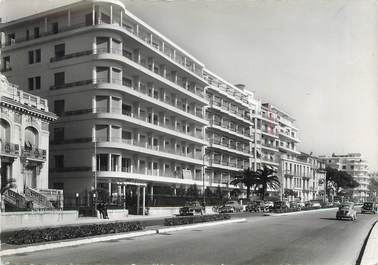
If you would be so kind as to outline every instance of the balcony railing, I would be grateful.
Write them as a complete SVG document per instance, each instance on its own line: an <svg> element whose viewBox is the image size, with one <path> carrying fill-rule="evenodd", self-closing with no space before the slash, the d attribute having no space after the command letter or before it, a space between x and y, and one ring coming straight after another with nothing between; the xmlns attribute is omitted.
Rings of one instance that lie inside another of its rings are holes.
<svg viewBox="0 0 378 265"><path fill-rule="evenodd" d="M95 108L94 111L96 113L114 113L116 114L128 116L142 121L151 124L155 125L159 127L167 129L172 130L172 133L177 133L177 132L194 137L199 139L203 139L204 138L202 134L202 132L198 132L198 133L194 131L187 132L183 130L181 126L175 126L172 124L164 124L163 122L159 121L150 122L147 116L145 115L137 115L132 112L126 113L121 113L122 108L112 108L111 112L108 108Z"/></svg>
<svg viewBox="0 0 378 265"><path fill-rule="evenodd" d="M18 144L8 143L10 142L4 142L0 141L0 154L4 155L17 156L20 154L20 149Z"/></svg>
<svg viewBox="0 0 378 265"><path fill-rule="evenodd" d="M46 160L47 153L46 150L37 148L35 147L28 147L24 146L26 147L22 148L22 154L21 156L29 159Z"/></svg>
<svg viewBox="0 0 378 265"><path fill-rule="evenodd" d="M163 147L162 145L154 145L150 144L146 141L139 141L139 142L134 139L124 139L116 137L96 137L96 142L107 142L120 143L120 142L131 145L144 148L149 150L153 150L161 152L166 153L187 157L199 160L203 159L202 158L202 153L195 152L191 151L186 153L182 151L180 147L175 148L170 146Z"/></svg>
<svg viewBox="0 0 378 265"><path fill-rule="evenodd" d="M69 88L78 86L82 86L90 84L94 83L93 82L92 80L81 80L83 81L69 82L71 83L58 84L50 86L50 90L55 90Z"/></svg>

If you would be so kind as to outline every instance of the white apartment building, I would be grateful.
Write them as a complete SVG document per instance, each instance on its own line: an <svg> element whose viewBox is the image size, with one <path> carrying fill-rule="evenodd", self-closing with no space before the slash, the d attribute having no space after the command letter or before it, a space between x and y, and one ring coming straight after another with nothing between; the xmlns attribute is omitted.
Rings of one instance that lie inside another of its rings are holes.
<svg viewBox="0 0 378 265"><path fill-rule="evenodd" d="M204 116L207 103L205 96L206 81L203 75L203 64L171 41L129 12L121 1L114 0L106 1L93 0L79 2L9 22L0 26L5 35L2 51L3 70L9 79L28 89L31 93L49 98L50 107L60 118L53 124L50 163L50 177L52 187L64 189L66 205L73 205L77 192L81 199L87 197L90 191L97 187L107 190L113 201L123 199L128 195L144 198L147 192L151 198L160 187L197 184L202 187L203 156L205 147L205 127L208 123ZM241 157L246 157L242 151Z"/></svg>
<svg viewBox="0 0 378 265"><path fill-rule="evenodd" d="M263 103L261 107L261 145L262 157L269 158L262 161L263 163L271 166L276 169L281 183L281 188L280 193L283 198L288 189L296 196L291 195L289 200L299 199L302 201L306 201L312 198L312 194L310 188L311 179L313 175L310 171L311 167L311 163L305 159L301 159L297 156L301 154L297 149L297 145L300 141L297 136L298 130L294 125L295 119L285 112L274 106L269 103Z"/></svg>
<svg viewBox="0 0 378 265"><path fill-rule="evenodd" d="M266 165L278 170L279 162L279 139L278 128L277 113L275 113L269 104L262 104L259 109L257 115L257 131L256 135L257 151L257 162L258 164L257 168L261 168L262 165Z"/></svg>
<svg viewBox="0 0 378 265"><path fill-rule="evenodd" d="M233 85L206 69L204 69L204 76L209 85L206 89L206 97L209 103L206 110L206 118L209 122L209 126L206 129L206 139L209 145L206 148L206 161L208 161L206 172L206 179L210 179L210 183L221 186L231 187L229 185L235 175L245 168L249 167L253 168L255 144L255 118L253 114L258 106L258 101L254 100L253 92L247 92L244 85Z"/></svg>
<svg viewBox="0 0 378 265"><path fill-rule="evenodd" d="M50 201L59 201L59 196L61 197L62 193L56 190L48 190L49 123L57 119L53 113L49 112L47 100L23 91L13 84L8 82L5 76L0 73L0 95L1 99L0 104L0 142L1 188L12 181L13 179L15 186L4 194L4 202L1 207L8 209L18 209L26 208L26 201L33 201L35 208L52 208ZM55 207L60 207L59 202Z"/></svg>
<svg viewBox="0 0 378 265"><path fill-rule="evenodd" d="M368 190L369 181L370 177L368 173L368 165L367 161L363 159L362 153L349 153L344 155L339 155L333 154L330 156L320 156L326 165L339 170L344 171L350 174L350 175L361 185L353 190L353 198L355 201L362 202L366 201L369 197Z"/></svg>

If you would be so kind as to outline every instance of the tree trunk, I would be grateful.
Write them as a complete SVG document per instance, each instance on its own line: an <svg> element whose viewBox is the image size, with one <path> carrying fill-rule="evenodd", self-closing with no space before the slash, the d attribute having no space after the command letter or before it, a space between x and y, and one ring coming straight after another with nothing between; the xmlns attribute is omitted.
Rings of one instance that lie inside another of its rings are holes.
<svg viewBox="0 0 378 265"><path fill-rule="evenodd" d="M249 186L247 186L247 199L251 198L250 197L250 191L251 187Z"/></svg>

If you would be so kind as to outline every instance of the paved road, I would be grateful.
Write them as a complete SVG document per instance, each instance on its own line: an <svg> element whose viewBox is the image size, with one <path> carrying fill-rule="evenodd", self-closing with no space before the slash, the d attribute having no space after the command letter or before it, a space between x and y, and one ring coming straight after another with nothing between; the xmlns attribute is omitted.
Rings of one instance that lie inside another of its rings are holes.
<svg viewBox="0 0 378 265"><path fill-rule="evenodd" d="M309 213L293 216L267 217L255 216L247 219L246 223L224 225L188 231L184 231L101 243L4 257L2 262L6 264L160 264L301 264L342 265L355 264L364 240L373 223L378 217L371 215L359 215L356 222L335 220L335 210L325 212Z"/></svg>

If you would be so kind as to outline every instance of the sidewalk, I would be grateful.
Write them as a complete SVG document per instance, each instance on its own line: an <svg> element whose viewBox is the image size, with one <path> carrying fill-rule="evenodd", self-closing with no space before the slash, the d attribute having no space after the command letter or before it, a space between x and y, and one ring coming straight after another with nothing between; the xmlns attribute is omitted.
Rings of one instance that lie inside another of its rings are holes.
<svg viewBox="0 0 378 265"><path fill-rule="evenodd" d="M173 215L161 216L152 216L130 215L126 216L128 217L113 219L100 219L96 217L79 217L77 220L69 222L60 222L55 224L43 225L26 225L22 227L18 226L13 227L1 228L2 233L11 231L15 231L25 229L41 228L54 227L71 225L86 224L104 223L122 221L130 221L128 222L136 221L140 221L146 226L152 222L155 221L161 221L162 224L165 218L173 217L171 216Z"/></svg>
<svg viewBox="0 0 378 265"><path fill-rule="evenodd" d="M361 261L360 265L377 265L378 263L378 221L377 221L372 229L367 242L365 248Z"/></svg>

